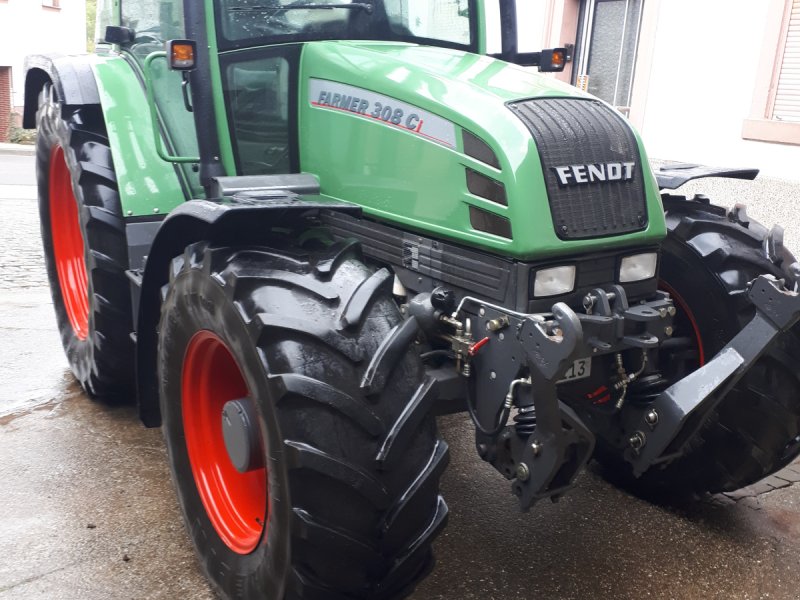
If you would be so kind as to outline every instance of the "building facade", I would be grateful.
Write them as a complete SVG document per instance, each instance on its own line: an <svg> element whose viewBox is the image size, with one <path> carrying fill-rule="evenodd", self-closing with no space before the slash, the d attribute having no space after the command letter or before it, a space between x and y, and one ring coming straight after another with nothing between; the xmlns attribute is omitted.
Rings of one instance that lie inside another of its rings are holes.
<svg viewBox="0 0 800 600"><path fill-rule="evenodd" d="M24 100L24 61L26 54L53 53L68 54L85 52L86 46L85 0L0 0L0 142L7 141L12 113L21 114Z"/></svg>
<svg viewBox="0 0 800 600"><path fill-rule="evenodd" d="M567 70L558 76L601 97L627 115L642 134L651 157L720 166L759 167L764 174L800 181L800 0L550 0L540 0L534 9L527 9L527 22L519 17L529 43L543 47L571 45L574 54Z"/></svg>

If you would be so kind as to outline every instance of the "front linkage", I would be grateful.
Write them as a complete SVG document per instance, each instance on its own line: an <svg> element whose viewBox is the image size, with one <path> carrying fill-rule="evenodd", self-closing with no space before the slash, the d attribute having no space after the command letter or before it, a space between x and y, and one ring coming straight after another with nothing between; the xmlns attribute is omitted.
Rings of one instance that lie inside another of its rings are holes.
<svg viewBox="0 0 800 600"><path fill-rule="evenodd" d="M618 285L591 291L584 299L584 312L577 312L563 303L556 303L549 314L522 314L467 296L456 306L455 295L441 288L414 297L407 309L427 333L447 340L456 359L456 367L465 384L468 408L476 427L476 443L479 455L509 479L524 511L546 496L555 500L571 487L578 473L592 455L596 435L558 395L558 387L575 361L613 354L616 371L611 384L618 395L614 407L618 416L616 430L602 434L622 444L621 452L637 477L653 466L666 464L682 455L689 440L720 401L778 336L800 320L800 295L784 288L784 281L762 275L750 285L749 295L757 310L753 319L711 362L662 391L651 402L626 402L628 387L645 378L658 378L656 351L673 334L674 305L668 294L660 291L654 299L630 306L624 290ZM631 367L631 355L638 358Z"/></svg>

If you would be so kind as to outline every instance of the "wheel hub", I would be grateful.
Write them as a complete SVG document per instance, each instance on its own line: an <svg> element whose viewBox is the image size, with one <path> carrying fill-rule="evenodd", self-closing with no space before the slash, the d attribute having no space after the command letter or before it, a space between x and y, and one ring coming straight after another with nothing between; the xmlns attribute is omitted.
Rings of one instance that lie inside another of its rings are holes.
<svg viewBox="0 0 800 600"><path fill-rule="evenodd" d="M252 401L248 398L226 401L222 411L222 429L225 446L232 464L241 473L246 473L263 467L263 459L257 418Z"/></svg>
<svg viewBox="0 0 800 600"><path fill-rule="evenodd" d="M192 337L186 350L182 375L182 414L187 453L198 494L209 520L222 541L234 552L247 555L256 548L267 530L269 518L268 474L264 459L258 458L267 444L262 439L258 416L252 405L246 380L233 352L221 338L211 331L201 330Z"/></svg>

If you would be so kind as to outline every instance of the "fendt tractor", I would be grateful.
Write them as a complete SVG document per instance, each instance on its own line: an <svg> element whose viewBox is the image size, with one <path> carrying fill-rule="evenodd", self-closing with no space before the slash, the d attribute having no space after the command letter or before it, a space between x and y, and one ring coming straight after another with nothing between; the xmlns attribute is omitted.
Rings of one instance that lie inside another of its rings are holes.
<svg viewBox="0 0 800 600"><path fill-rule="evenodd" d="M385 599L406 597L433 566L431 544L448 517L438 484L448 461L448 446L437 431L435 416L464 411L474 423L476 452L505 478L522 509L566 493L590 458L615 481L651 498L735 490L782 468L800 453L800 265L783 245L783 229L757 224L741 205L723 209L701 194L686 198L671 192L690 179L711 176L753 178L757 172L683 165L654 169L628 120L607 104L544 73L564 69L565 48L520 52L515 2L420 0L101 0L98 9L101 43L92 55L28 57L23 124L37 127L37 172L44 250L61 337L73 373L91 397L113 402L135 398L144 425L162 428L180 506L203 569L219 595L231 598ZM486 51L496 22L499 54Z"/></svg>

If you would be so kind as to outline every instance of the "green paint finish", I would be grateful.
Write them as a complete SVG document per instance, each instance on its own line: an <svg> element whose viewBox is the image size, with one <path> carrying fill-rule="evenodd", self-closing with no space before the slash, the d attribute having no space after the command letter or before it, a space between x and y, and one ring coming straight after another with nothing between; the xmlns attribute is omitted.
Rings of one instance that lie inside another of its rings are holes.
<svg viewBox="0 0 800 600"><path fill-rule="evenodd" d="M667 234L656 181L646 166L649 223L646 231L598 239L565 242L554 233L539 156L529 130L507 107L506 102L537 97L588 96L567 85L498 60L459 51L386 42L317 42L307 44L302 57L299 97L300 158L302 170L319 176L322 193L363 205L366 214L414 230L522 259L582 253L594 250L657 243ZM341 83L395 99L454 123L456 146L452 148L370 117L313 105L310 93L318 88L313 79ZM465 166L503 182L508 198L507 207L470 195L466 187ZM470 203L511 220L513 240L473 230L469 220ZM462 155L462 127L492 146L500 161L501 171ZM643 165L648 164L642 150Z"/></svg>
<svg viewBox="0 0 800 600"><path fill-rule="evenodd" d="M93 68L99 92L114 162L123 212L127 216L148 216L167 213L185 200L178 176L173 165L162 160L158 155L151 132L153 126L145 93L130 64L120 56L95 56Z"/></svg>
<svg viewBox="0 0 800 600"><path fill-rule="evenodd" d="M474 0L475 17L477 25L477 29L476 50L477 54L483 55L487 53L487 36L486 10L487 8L484 0Z"/></svg>

